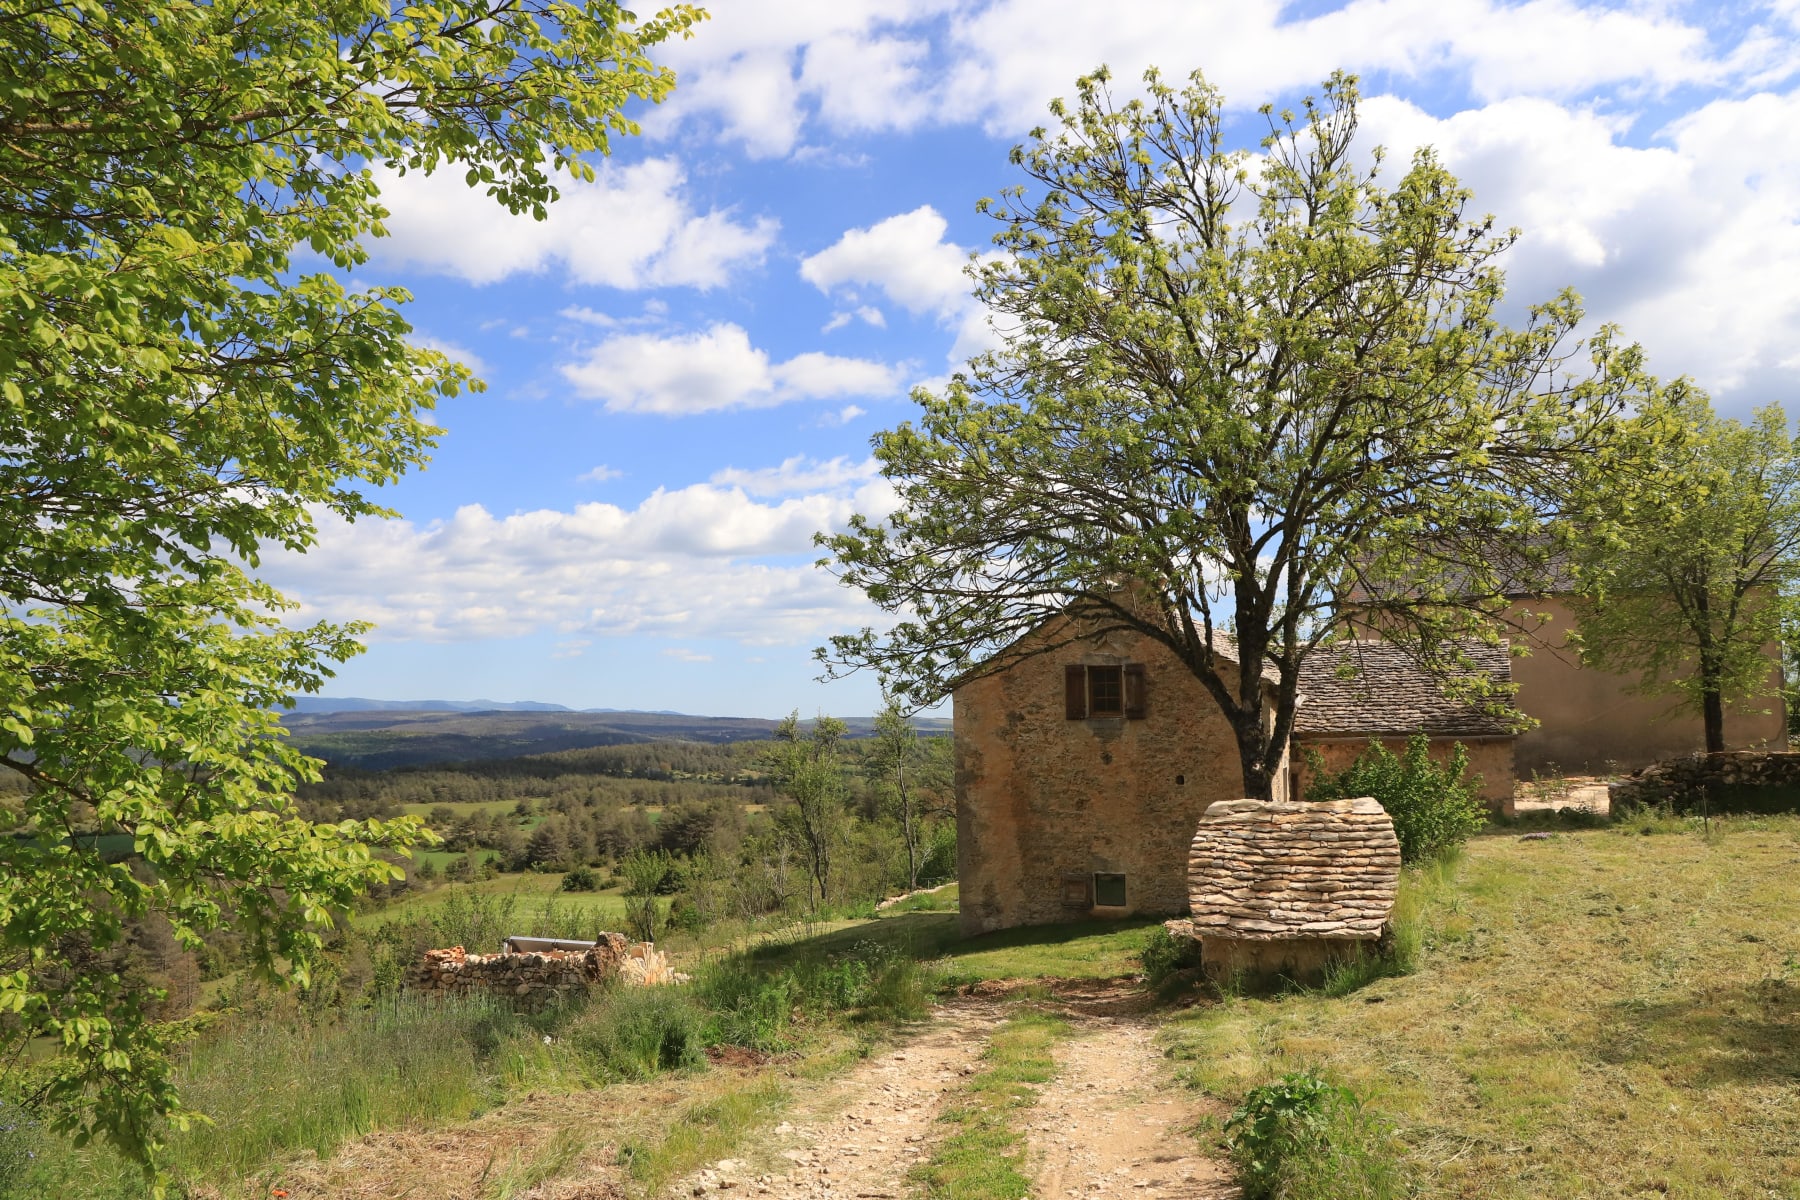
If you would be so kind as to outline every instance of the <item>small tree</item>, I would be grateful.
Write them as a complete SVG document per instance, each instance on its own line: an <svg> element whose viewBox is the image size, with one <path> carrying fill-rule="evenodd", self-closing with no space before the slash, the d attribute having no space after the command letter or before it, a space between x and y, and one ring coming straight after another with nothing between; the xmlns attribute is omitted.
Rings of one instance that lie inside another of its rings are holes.
<svg viewBox="0 0 1800 1200"><path fill-rule="evenodd" d="M1411 737L1403 753L1397 756L1374 739L1352 764L1336 775L1326 771L1316 749L1305 748L1310 779L1306 795L1308 802L1373 796L1392 817L1404 862L1415 863L1436 857L1461 844L1486 824L1486 812L1480 796L1480 776L1467 776L1467 754L1461 743L1455 744L1447 761L1439 765L1430 758L1428 738L1422 734Z"/></svg>
<svg viewBox="0 0 1800 1200"><path fill-rule="evenodd" d="M1569 342L1582 310L1570 294L1535 309L1524 330L1506 330L1494 318L1504 287L1495 259L1514 239L1465 214L1470 194L1425 150L1391 188L1353 156L1358 94L1353 78L1335 75L1301 116L1272 114L1260 164L1224 148L1224 102L1198 75L1180 91L1150 72L1147 99L1115 105L1104 70L1081 80L1075 105L1052 104L1059 128L1038 131L1011 156L1030 181L981 206L999 220L998 254L972 268L978 296L1006 329L1001 349L977 359L940 394L919 390L920 421L877 435L873 449L900 502L885 521L856 517L846 533L823 538L829 567L897 619L891 629L836 637L818 654L831 673L872 667L905 703L927 705L969 679L1107 630L1133 631L1163 646L1196 677L1234 729L1245 795L1270 798L1292 731L1302 659L1357 620L1374 620L1441 674L1476 690L1488 683L1452 650L1457 636L1491 635L1514 566L1538 552L1532 540L1578 466L1608 448L1617 412L1646 387L1637 355L1603 331L1583 348Z"/></svg>
<svg viewBox="0 0 1800 1200"><path fill-rule="evenodd" d="M618 873L625 879L626 917L628 929L638 941L654 942L658 929L660 914L656 896L673 866L671 858L660 851L633 853L618 864Z"/></svg>
<svg viewBox="0 0 1800 1200"><path fill-rule="evenodd" d="M1748 424L1717 417L1704 393L1679 382L1660 394L1633 425L1642 459L1637 469L1596 480L1588 518L1568 526L1572 565L1584 596L1577 604L1577 635L1583 660L1603 669L1639 675L1638 691L1673 696L1701 715L1707 751L1724 750L1724 711L1779 695L1784 681L1768 647L1781 643L1787 594L1800 576L1800 448L1779 405L1759 410Z"/></svg>
<svg viewBox="0 0 1800 1200"><path fill-rule="evenodd" d="M772 745L762 752L761 760L776 786L794 802L779 811L776 819L793 831L809 870L808 905L814 909L828 900L834 851L843 838L848 821L847 796L839 743L847 727L843 721L821 715L805 733L801 732L797 709L780 723Z"/></svg>
<svg viewBox="0 0 1800 1200"><path fill-rule="evenodd" d="M907 889L917 889L925 856L928 818L941 811L943 755L934 752L933 744L920 738L910 717L895 697L887 696L875 719L875 736L871 762L888 807L898 823L907 856Z"/></svg>

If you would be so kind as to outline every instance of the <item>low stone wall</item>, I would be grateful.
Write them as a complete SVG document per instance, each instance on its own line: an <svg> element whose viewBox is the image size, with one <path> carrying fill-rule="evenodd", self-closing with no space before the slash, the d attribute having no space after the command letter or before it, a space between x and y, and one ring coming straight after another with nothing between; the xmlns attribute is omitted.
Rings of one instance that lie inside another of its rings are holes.
<svg viewBox="0 0 1800 1200"><path fill-rule="evenodd" d="M685 977L671 970L667 958L650 943L633 943L620 933L603 933L592 946L582 950L549 950L470 955L460 946L428 951L407 977L406 984L412 990L455 994L482 991L505 995L528 1007L546 1003L573 992L615 980L632 985L658 985L685 981Z"/></svg>
<svg viewBox="0 0 1800 1200"><path fill-rule="evenodd" d="M1678 812L1697 811L1704 800L1711 800L1716 811L1795 811L1800 802L1800 752L1729 751L1711 754L1698 754L1651 764L1608 788L1612 810L1668 804Z"/></svg>
<svg viewBox="0 0 1800 1200"><path fill-rule="evenodd" d="M1317 976L1327 962L1382 938L1397 894L1401 852L1390 817L1373 798L1316 803L1244 800L1217 802L1205 811L1192 844L1189 862L1190 915L1187 924L1201 944L1203 969L1215 979L1239 972L1303 979Z"/></svg>

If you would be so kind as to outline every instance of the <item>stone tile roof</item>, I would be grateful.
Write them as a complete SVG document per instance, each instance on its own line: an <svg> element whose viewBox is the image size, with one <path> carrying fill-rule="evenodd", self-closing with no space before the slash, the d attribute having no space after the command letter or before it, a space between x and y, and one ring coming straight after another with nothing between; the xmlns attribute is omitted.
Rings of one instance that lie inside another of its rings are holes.
<svg viewBox="0 0 1800 1200"><path fill-rule="evenodd" d="M1258 941L1300 938L1377 939L1395 903L1401 858L1390 816L1371 798L1319 803L1237 800L1215 802L1204 812L1190 850L1188 879L1192 926L1198 935Z"/></svg>
<svg viewBox="0 0 1800 1200"><path fill-rule="evenodd" d="M1421 732L1435 736L1498 737L1517 732L1508 716L1475 704L1448 698L1439 683L1405 647L1379 640L1355 640L1322 647L1302 663L1294 730L1297 736L1367 736ZM1470 642L1459 649L1496 684L1510 684L1510 653L1505 645L1491 646Z"/></svg>

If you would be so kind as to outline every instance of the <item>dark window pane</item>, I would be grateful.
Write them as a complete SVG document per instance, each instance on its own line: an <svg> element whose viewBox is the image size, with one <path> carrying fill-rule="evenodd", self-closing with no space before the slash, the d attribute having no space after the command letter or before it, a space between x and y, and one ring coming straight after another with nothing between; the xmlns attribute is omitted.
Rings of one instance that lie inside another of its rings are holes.
<svg viewBox="0 0 1800 1200"><path fill-rule="evenodd" d="M1124 713L1122 672L1119 666L1089 666L1088 671L1089 697L1089 713L1093 716L1120 716Z"/></svg>
<svg viewBox="0 0 1800 1200"><path fill-rule="evenodd" d="M1127 905L1126 892L1126 876L1121 873L1095 873L1094 878L1094 905L1101 907L1123 907Z"/></svg>

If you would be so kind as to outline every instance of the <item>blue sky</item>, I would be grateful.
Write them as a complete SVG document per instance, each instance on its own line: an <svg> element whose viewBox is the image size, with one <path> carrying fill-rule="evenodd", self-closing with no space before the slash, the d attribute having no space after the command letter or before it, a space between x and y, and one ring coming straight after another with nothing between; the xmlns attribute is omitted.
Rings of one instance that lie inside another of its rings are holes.
<svg viewBox="0 0 1800 1200"><path fill-rule="evenodd" d="M384 698L515 699L730 715L867 714L879 703L874 679L817 684L812 647L877 615L812 564L812 532L885 507L888 493L869 462L869 437L910 417L909 390L940 378L991 336L969 299L961 265L990 235L974 204L1013 181L1006 153L1083 72L1106 62L1128 92L1147 64L1177 78L1198 67L1227 93L1244 145L1255 144L1261 102L1291 103L1340 66L1364 77L1363 132L1394 157L1428 143L1476 190L1476 207L1523 231L1507 262L1511 296L1523 304L1570 284L1648 351L1653 371L1694 376L1730 414L1793 397L1800 347L1800 0L1761 4L1498 2L1487 0L1232 1L717 0L694 39L659 54L680 72L675 97L644 117L645 136L621 141L593 184L571 183L546 223L511 217L449 173L384 181L389 231L356 281L407 286L416 336L472 364L489 386L439 409L444 435L431 465L385 494L399 520L326 525L312 553L266 559L264 574L301 602L302 616L376 621L368 652L345 667L326 693Z"/></svg>

